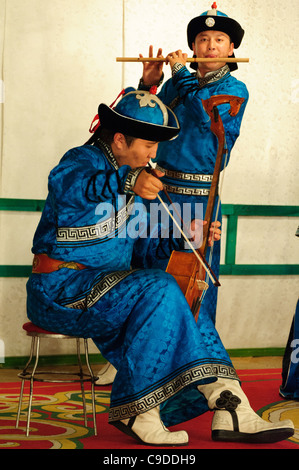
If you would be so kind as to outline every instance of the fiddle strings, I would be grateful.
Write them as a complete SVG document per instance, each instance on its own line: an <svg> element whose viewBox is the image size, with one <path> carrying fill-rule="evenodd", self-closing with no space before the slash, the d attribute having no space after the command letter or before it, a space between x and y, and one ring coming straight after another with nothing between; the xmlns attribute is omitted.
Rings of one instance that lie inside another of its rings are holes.
<svg viewBox="0 0 299 470"><path fill-rule="evenodd" d="M225 157L224 164L219 187L218 198L215 215L215 221L217 221L219 213L220 208L221 196L223 188L224 179L226 166L227 166L228 152L225 152ZM212 263L214 246L214 240L215 226L214 224L212 235L212 244L210 250L208 261L209 265L213 264ZM203 290L201 295L200 302L203 302L204 298L206 294L207 290ZM208 279L206 275L206 277L206 282Z"/></svg>
<svg viewBox="0 0 299 470"><path fill-rule="evenodd" d="M159 194L157 194L157 196L162 205L182 235L186 241L188 245L196 257L200 262L204 268L207 274L210 278L214 285L214 280L211 273L209 269L201 258L198 254L196 250L194 248L192 244L171 213Z"/></svg>
<svg viewBox="0 0 299 470"><path fill-rule="evenodd" d="M228 152L228 150L225 154L224 164L221 177L218 194L218 198L215 215L215 221L217 221L219 213L221 200L221 196L223 188L224 179L226 166L227 166ZM213 255L214 243L213 243L210 250L209 259L209 261L211 264ZM212 240L214 241L215 226L214 224L212 235ZM226 146L226 140L225 142L225 148Z"/></svg>

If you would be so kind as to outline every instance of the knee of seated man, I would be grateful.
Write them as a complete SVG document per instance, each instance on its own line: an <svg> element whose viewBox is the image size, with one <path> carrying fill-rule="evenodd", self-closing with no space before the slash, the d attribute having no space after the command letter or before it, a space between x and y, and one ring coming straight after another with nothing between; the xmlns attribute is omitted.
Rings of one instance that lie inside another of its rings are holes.
<svg viewBox="0 0 299 470"><path fill-rule="evenodd" d="M163 285L165 295L169 296L172 298L176 299L177 301L181 301L185 302L186 301L185 297L174 276L164 271L160 270L150 270L156 272L159 280L159 285L160 289Z"/></svg>
<svg viewBox="0 0 299 470"><path fill-rule="evenodd" d="M149 287L154 286L157 291L161 289L165 289L165 291L169 291L173 292L176 291L181 292L177 282L174 277L170 274L162 270L158 269L146 269L143 271L144 275L144 286L148 285Z"/></svg>

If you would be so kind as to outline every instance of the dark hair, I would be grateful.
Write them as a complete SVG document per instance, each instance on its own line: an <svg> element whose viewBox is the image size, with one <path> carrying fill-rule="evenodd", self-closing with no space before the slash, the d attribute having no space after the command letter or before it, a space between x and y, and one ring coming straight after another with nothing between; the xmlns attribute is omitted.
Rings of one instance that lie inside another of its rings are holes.
<svg viewBox="0 0 299 470"><path fill-rule="evenodd" d="M85 144L86 145L90 145L92 144L99 138L105 143L110 146L111 146L112 143L114 139L114 136L118 131L108 129L99 127L96 131ZM129 148L133 141L137 138L130 136L124 134L125 139L128 146Z"/></svg>

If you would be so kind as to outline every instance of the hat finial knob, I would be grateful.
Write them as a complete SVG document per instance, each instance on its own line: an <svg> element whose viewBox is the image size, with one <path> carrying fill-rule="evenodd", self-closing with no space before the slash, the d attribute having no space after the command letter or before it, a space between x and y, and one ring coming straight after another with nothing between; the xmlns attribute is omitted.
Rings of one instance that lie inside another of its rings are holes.
<svg viewBox="0 0 299 470"><path fill-rule="evenodd" d="M213 3L211 8L213 9L217 9L217 3L215 2Z"/></svg>

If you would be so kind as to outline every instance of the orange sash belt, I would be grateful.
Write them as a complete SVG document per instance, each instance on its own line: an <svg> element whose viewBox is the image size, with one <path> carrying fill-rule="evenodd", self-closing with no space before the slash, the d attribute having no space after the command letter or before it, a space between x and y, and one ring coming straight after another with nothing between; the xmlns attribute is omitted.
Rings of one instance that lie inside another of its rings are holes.
<svg viewBox="0 0 299 470"><path fill-rule="evenodd" d="M50 258L47 254L36 254L34 256L32 269L32 273L50 273L58 270L62 268L66 268L80 270L87 268L84 265L76 262L66 262Z"/></svg>

